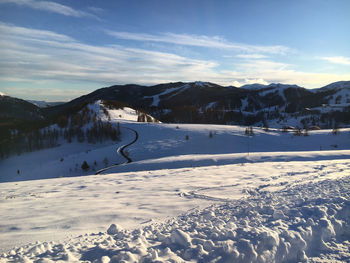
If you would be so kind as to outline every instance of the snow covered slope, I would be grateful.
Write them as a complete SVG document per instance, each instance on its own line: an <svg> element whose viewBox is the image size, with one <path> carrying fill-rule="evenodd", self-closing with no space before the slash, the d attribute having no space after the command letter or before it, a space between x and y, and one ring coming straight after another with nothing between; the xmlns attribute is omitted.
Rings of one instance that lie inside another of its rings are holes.
<svg viewBox="0 0 350 263"><path fill-rule="evenodd" d="M80 143L74 136L69 143L61 135L58 140L58 146L53 148L44 149L37 151L21 153L19 156L13 155L8 158L0 160L0 182L9 181L27 180L51 178L66 177L85 175L96 171L112 164L125 162L124 158L117 153L117 149L121 146L133 140L135 134L124 127L123 123L133 124L142 121L148 121L157 122L154 118L126 107L117 109L111 109L103 105L102 101L97 101L94 103L88 104L85 109L82 109L79 113L85 112L83 119L84 124L78 128L86 132L99 122L104 123L111 123L112 127L117 127L120 123L120 140L112 141L111 139L101 140L90 142L86 139ZM61 128L56 124L44 129L47 130L56 130L60 135L71 129L76 129L73 123L75 118L70 116L67 121L67 127ZM81 166L86 160L90 167L89 171L82 171ZM146 117L140 120L140 116Z"/></svg>
<svg viewBox="0 0 350 263"><path fill-rule="evenodd" d="M0 245L1 251L0 262L72 261L121 262L148 262L172 260L176 262L231 262L294 262L298 261L323 262L327 259L342 262L350 261L349 240L349 212L350 129L342 129L335 135L329 130L309 131L308 136L296 136L291 132L284 132L274 129L267 131L260 128L253 128L254 136L246 136L244 127L235 126L146 123L137 122L136 113L130 109L104 111L99 102L89 105L89 110L99 114L102 119L121 122L122 138L117 145L106 142L102 145L71 143L52 149L16 156L0 162L0 197ZM106 166L103 161L107 155L110 164L125 162L115 149L134 140L135 134L126 128L138 131L138 140L126 149L133 162L114 167L96 176L94 170ZM82 174L80 166L84 159L90 164L98 163Z"/></svg>
<svg viewBox="0 0 350 263"><path fill-rule="evenodd" d="M220 160L221 164L230 164L249 160L254 157L254 152L262 160L266 159L271 160L277 159L283 161L294 159L302 153L287 154L283 152L315 152L305 159L318 158L324 155L330 155L329 151L337 150L335 154L344 155L339 150L350 150L349 129L342 129L338 135L333 135L331 130L309 131L309 136L294 136L292 132L286 133L272 129L267 132L260 128L254 128L255 135L251 137L245 136L245 127L220 125L206 125L142 123L120 119L120 112L125 117L136 119L136 115L129 115L128 111L123 112L117 111L109 111L109 116L113 122L120 121L121 141L114 142L110 140L100 143L79 143L75 140L71 143L62 142L60 146L30 153L23 153L19 156L14 156L0 161L0 182L76 176L90 174L109 165L126 162L117 152L118 148L134 140L135 134L126 128L132 128L138 132L139 138L135 143L126 149L134 163L124 166L119 166L115 171L124 171L185 167L198 165L213 164L212 160ZM84 160L90 165L90 171L82 172L81 166ZM107 121L108 117L102 112L101 117ZM96 103L90 106L100 110ZM19 169L21 174L16 174ZM209 134L213 134L212 139ZM108 163L103 162L107 159ZM163 159L154 161L159 158Z"/></svg>
<svg viewBox="0 0 350 263"><path fill-rule="evenodd" d="M12 184L1 184L1 193L8 193L2 202L1 227L1 247L7 251L1 258L10 262L25 260L79 261L107 260L133 262L148 262L173 259L177 262L209 261L216 260L242 262L293 262L311 260L322 262L326 259L341 262L348 262L350 255L348 246L350 221L349 215L350 181L346 171L350 169L349 162L344 160L326 161L275 163L245 163L220 167L216 166L184 169L92 176L77 179L67 178ZM25 244L31 240L32 244L10 249L15 245ZM65 235L72 237L63 241ZM63 240L56 243L50 240Z"/></svg>

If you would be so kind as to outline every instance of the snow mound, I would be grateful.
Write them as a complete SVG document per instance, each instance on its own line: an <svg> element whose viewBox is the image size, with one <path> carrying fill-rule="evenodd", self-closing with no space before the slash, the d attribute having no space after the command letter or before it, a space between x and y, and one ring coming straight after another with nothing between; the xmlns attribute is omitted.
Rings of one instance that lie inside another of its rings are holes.
<svg viewBox="0 0 350 263"><path fill-rule="evenodd" d="M261 188L250 191L250 197L236 201L213 205L204 209L198 209L169 220L163 224L153 224L134 230L123 230L114 225L109 228L109 234L102 233L80 236L65 243L56 244L52 243L37 243L12 250L1 255L0 261L9 262L43 262L60 261L123 262L243 262L316 262L350 262L350 176L336 180L326 180L315 183L311 182L284 189L278 192L266 192Z"/></svg>

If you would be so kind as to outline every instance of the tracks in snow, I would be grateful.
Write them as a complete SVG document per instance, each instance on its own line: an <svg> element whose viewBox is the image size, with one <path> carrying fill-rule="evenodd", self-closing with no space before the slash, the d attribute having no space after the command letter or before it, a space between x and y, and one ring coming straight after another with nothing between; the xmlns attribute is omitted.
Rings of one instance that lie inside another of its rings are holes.
<svg viewBox="0 0 350 263"><path fill-rule="evenodd" d="M136 142L137 141L139 136L137 131L131 128L123 127L120 128L131 130L135 133L135 137L134 140L127 144L122 146L117 149L117 153L120 153L126 160L126 162L122 164L129 163L133 162L132 161L132 160L128 155L128 154L124 152L125 149ZM98 170L95 174L97 175L105 171L115 167L119 165L121 164L119 164L114 164L114 165Z"/></svg>

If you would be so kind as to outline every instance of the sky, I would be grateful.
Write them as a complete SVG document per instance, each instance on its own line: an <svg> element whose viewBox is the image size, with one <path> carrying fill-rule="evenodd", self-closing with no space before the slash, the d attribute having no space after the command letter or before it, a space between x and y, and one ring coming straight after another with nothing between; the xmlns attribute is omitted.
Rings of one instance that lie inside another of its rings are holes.
<svg viewBox="0 0 350 263"><path fill-rule="evenodd" d="M118 84L134 83L148 85L170 82L208 81L227 86L240 86L253 83L267 84L272 83L296 84L306 88L319 88L335 81L350 80L350 15L350 0L219 0L106 0L102 1L88 0L60 1L16 0L0 0L0 92L19 98L52 101L66 101L100 88Z"/></svg>

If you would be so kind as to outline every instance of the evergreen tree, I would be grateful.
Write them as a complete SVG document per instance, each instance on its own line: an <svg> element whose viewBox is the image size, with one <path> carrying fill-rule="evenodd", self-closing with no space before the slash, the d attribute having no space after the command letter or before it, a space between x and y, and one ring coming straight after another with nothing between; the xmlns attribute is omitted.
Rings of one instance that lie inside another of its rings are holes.
<svg viewBox="0 0 350 263"><path fill-rule="evenodd" d="M83 171L85 171L89 170L90 167L86 161L84 161L81 167Z"/></svg>

